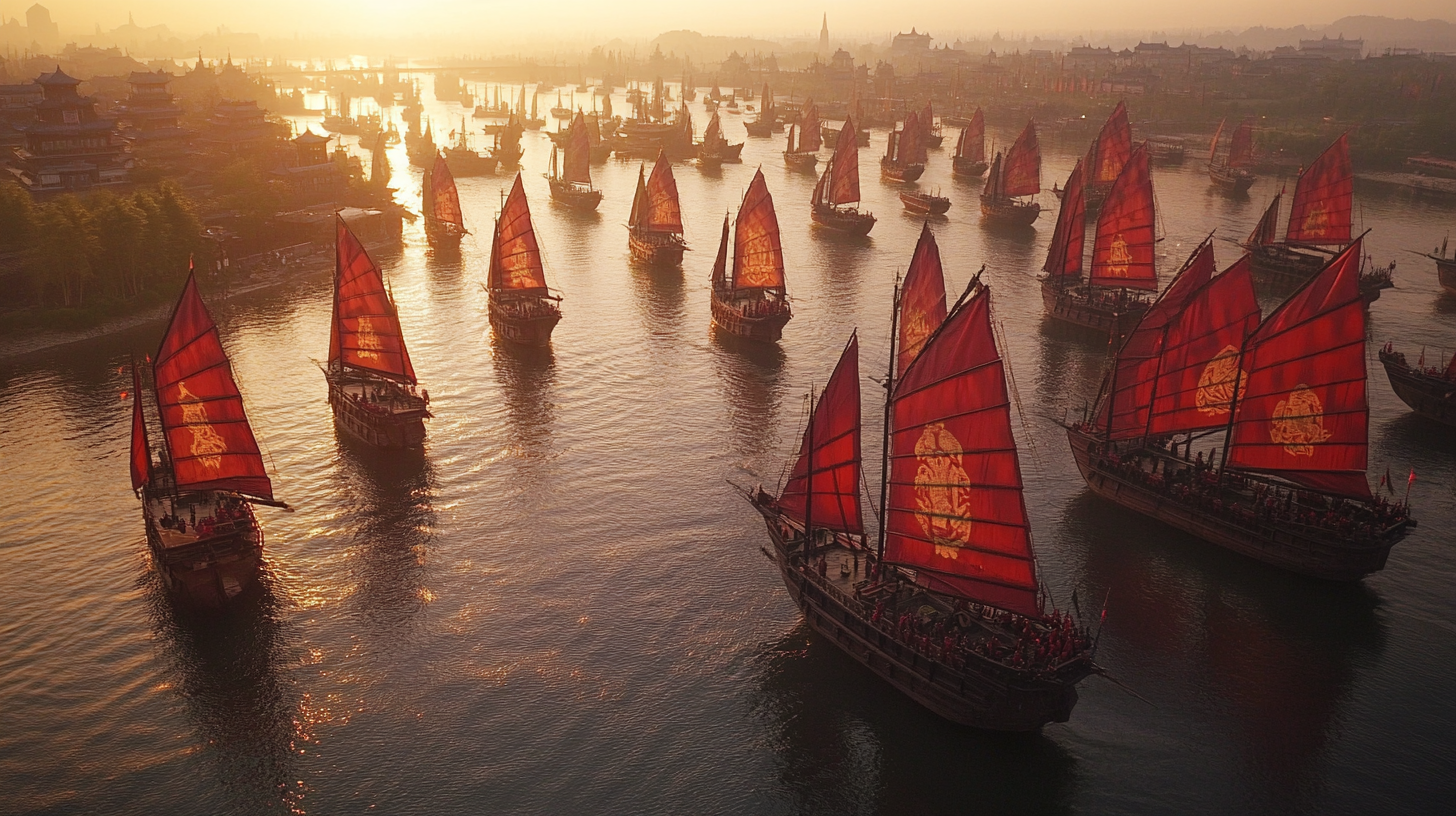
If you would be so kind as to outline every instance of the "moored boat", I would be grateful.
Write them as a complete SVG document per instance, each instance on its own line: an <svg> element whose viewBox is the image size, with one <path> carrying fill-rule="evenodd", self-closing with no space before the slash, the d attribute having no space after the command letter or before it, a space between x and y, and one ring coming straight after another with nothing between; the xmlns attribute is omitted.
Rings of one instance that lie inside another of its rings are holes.
<svg viewBox="0 0 1456 816"><path fill-rule="evenodd" d="M1411 367L1403 353L1395 351L1393 345L1388 343L1378 354L1394 393L1416 413L1450 426L1456 426L1456 354L1444 368L1425 366L1424 361L1424 349L1417 365Z"/></svg>
<svg viewBox="0 0 1456 816"><path fill-rule="evenodd" d="M1448 255L1448 247L1449 239L1445 239L1440 247L1429 253L1422 253L1436 264L1438 282L1444 292L1450 295L1456 295L1456 253Z"/></svg>
<svg viewBox="0 0 1456 816"><path fill-rule="evenodd" d="M450 163L453 173L462 177L494 175L501 161L497 157L480 153L473 148L465 121L462 118L461 127L457 132L455 143L444 148L445 157Z"/></svg>
<svg viewBox="0 0 1456 816"><path fill-rule="evenodd" d="M1080 160L1069 177L1041 282L1045 311L1052 319L1118 339L1136 326L1150 304L1137 293L1157 291L1158 282L1155 264L1156 224L1155 202L1146 152L1140 145L1125 164L1098 217L1090 273L1085 283L1081 279L1085 216L1083 172L1087 166Z"/></svg>
<svg viewBox="0 0 1456 816"><path fill-rule="evenodd" d="M944 215L949 209L951 205L950 199L936 194L917 191L900 191L899 197L905 210L915 215Z"/></svg>
<svg viewBox="0 0 1456 816"><path fill-rule="evenodd" d="M1040 190L1040 150L1034 123L1030 121L1005 155L999 153L994 157L987 182L980 197L982 220L991 225L1021 227L1030 226L1036 219L1041 209L1034 197Z"/></svg>
<svg viewBox="0 0 1456 816"><path fill-rule="evenodd" d="M1150 136L1145 141L1151 160L1158 163L1176 164L1182 162L1185 157L1185 144L1181 138L1169 136Z"/></svg>
<svg viewBox="0 0 1456 816"><path fill-rule="evenodd" d="M858 158L858 147L853 120L846 120L833 153L818 181L811 199L811 220L816 224L853 235L867 235L877 221L872 214L859 209L861 198Z"/></svg>
<svg viewBox="0 0 1456 816"><path fill-rule="evenodd" d="M714 112L704 133L703 141L698 147L697 159L702 166L718 166L724 163L736 163L741 161L740 156L744 143L730 144L723 135L719 114Z"/></svg>
<svg viewBox="0 0 1456 816"><path fill-rule="evenodd" d="M154 564L166 588L186 604L220 609L258 586L264 537L253 511L253 504L278 505L262 457L216 326L198 292L195 276L190 273L152 363L153 389L161 440L158 460L153 461L139 365L133 364L134 401L130 462L132 485L141 500L147 540Z"/></svg>
<svg viewBox="0 0 1456 816"><path fill-rule="evenodd" d="M726 215L719 247L712 272L711 317L714 326L730 334L748 339L771 342L779 341L784 326L793 315L786 293L786 282L780 231L772 199L760 168L755 173L734 220L731 275L728 262L730 223Z"/></svg>
<svg viewBox="0 0 1456 816"><path fill-rule="evenodd" d="M1221 121L1216 131L1211 144L1208 166L1209 177L1213 184L1225 191L1234 194L1245 194L1258 178L1248 169L1253 163L1253 118L1244 118L1235 130L1230 140L1227 153L1220 156L1219 147L1226 121Z"/></svg>
<svg viewBox="0 0 1456 816"><path fill-rule="evenodd" d="M684 238L680 202L670 163L663 152L659 154L650 177L644 181L644 169L639 165L639 178L628 222L628 243L632 258L652 265L680 265L687 247Z"/></svg>
<svg viewBox="0 0 1456 816"><path fill-rule="evenodd" d="M547 175L552 199L569 207L582 210L596 210L602 200L602 192L592 187L590 175L590 135L582 113L578 112L572 121L564 150L559 150L553 146L549 173ZM558 153L564 154L558 165Z"/></svg>
<svg viewBox="0 0 1456 816"><path fill-rule="evenodd" d="M924 173L927 158L925 145L922 140L923 130L919 125L917 115L913 111L907 114L903 124L899 130L892 130L888 135L886 153L880 160L882 178L894 182L914 182Z"/></svg>
<svg viewBox="0 0 1456 816"><path fill-rule="evenodd" d="M929 148L940 148L943 144L944 137L941 124L935 118L931 102L927 101L918 119L922 132L922 142Z"/></svg>
<svg viewBox="0 0 1456 816"><path fill-rule="evenodd" d="M417 392L418 383L403 336L397 308L378 268L342 218L336 218L336 261L329 355L325 372L329 388L329 401L338 427L367 444L386 449L419 448L424 440L424 419L429 417L427 392Z"/></svg>
<svg viewBox="0 0 1456 816"><path fill-rule="evenodd" d="M1095 494L1218 545L1289 571L1326 580L1353 581L1384 568L1390 549L1415 526L1406 506L1373 497L1366 479L1368 447L1365 353L1366 318L1358 287L1360 240L1356 240L1260 323L1248 255L1218 276L1198 282L1211 264L1191 265L1172 283L1123 344L1105 382L1096 415L1067 430L1077 467ZM1197 441L1222 430L1222 447L1191 453Z"/></svg>
<svg viewBox="0 0 1456 816"><path fill-rule="evenodd" d="M755 121L745 123L745 128L749 136L758 137L769 137L774 132L782 128L782 124L779 122L777 109L772 92L766 82L762 92L759 108L759 113Z"/></svg>
<svg viewBox="0 0 1456 816"><path fill-rule="evenodd" d="M535 235L521 177L518 173L495 224L487 284L489 320L496 337L518 344L542 346L549 343L552 331L561 318L560 297L552 294L547 285L540 249Z"/></svg>
<svg viewBox="0 0 1456 816"><path fill-rule="evenodd" d="M792 168L802 170L812 170L817 164L817 152L823 143L817 108L810 99L806 104L801 122L790 126L787 136L787 145L784 154L785 163Z"/></svg>
<svg viewBox="0 0 1456 816"><path fill-rule="evenodd" d="M967 125L961 128L952 162L952 174L960 178L978 178L984 175L989 167L985 157L984 116L981 109L977 108Z"/></svg>
<svg viewBox="0 0 1456 816"><path fill-rule="evenodd" d="M898 292L883 436L882 516L877 543L871 546L860 508L862 469L858 340L853 335L812 411L796 463L777 497L759 488L747 496L765 520L774 558L786 587L812 629L901 692L943 718L971 727L1004 731L1033 731L1050 722L1067 722L1077 699L1076 684L1095 671L1089 633L1068 615L1047 611L1037 572L1010 413L1009 390L991 324L990 290L976 281L947 316L938 251L925 228L902 291Z"/></svg>
<svg viewBox="0 0 1456 816"><path fill-rule="evenodd" d="M422 205L426 237L430 246L439 249L456 249L467 232L463 225L463 216L458 193L453 176L445 158L437 156L431 170L424 175L422 182Z"/></svg>

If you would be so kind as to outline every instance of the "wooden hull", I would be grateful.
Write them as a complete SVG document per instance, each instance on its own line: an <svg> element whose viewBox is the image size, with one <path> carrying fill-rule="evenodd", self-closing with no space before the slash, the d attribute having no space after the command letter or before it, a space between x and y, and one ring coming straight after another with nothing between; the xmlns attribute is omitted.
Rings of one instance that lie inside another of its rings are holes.
<svg viewBox="0 0 1456 816"><path fill-rule="evenodd" d="M984 176L989 166L987 162L981 161L975 161L959 158L953 158L952 169L953 176L961 178L979 178Z"/></svg>
<svg viewBox="0 0 1456 816"><path fill-rule="evenodd" d="M781 339L783 327L793 315L786 302L781 309L761 315L750 315L714 294L711 300L711 314L712 324L720 330L742 338L764 342L776 342Z"/></svg>
<svg viewBox="0 0 1456 816"><path fill-rule="evenodd" d="M429 415L423 404L402 406L398 410L356 398L351 395L344 379L335 370L326 374L329 384L329 401L337 426L354 438L374 447L385 449L410 449L422 447L425 435L424 420ZM393 385L386 381L351 372L348 376L356 390L362 380L366 391L378 387L387 388Z"/></svg>
<svg viewBox="0 0 1456 816"><path fill-rule="evenodd" d="M549 183L551 196L554 201L571 208L586 211L595 211L601 203L603 195L600 190L590 189L555 179L550 179Z"/></svg>
<svg viewBox="0 0 1456 816"><path fill-rule="evenodd" d="M430 246L437 249L458 249L465 231L457 225L446 222L441 222L429 217L425 221L425 229L427 240Z"/></svg>
<svg viewBox="0 0 1456 816"><path fill-rule="evenodd" d="M929 148L941 148L943 144L944 138L944 134L933 134L927 138L926 143Z"/></svg>
<svg viewBox="0 0 1456 816"><path fill-rule="evenodd" d="M686 247L680 235L660 236L662 237L643 235L629 229L628 241L630 254L633 260L656 266L677 266L681 265Z"/></svg>
<svg viewBox="0 0 1456 816"><path fill-rule="evenodd" d="M1023 227L1030 226L1037 218L1041 210L1040 205L1036 203L1020 203L1013 201L993 201L983 196L981 200L981 212L983 221L991 225Z"/></svg>
<svg viewBox="0 0 1456 816"><path fill-rule="evenodd" d="M1456 295L1456 258L1449 259L1432 258L1436 261L1438 279L1439 283L1444 291L1449 294Z"/></svg>
<svg viewBox="0 0 1456 816"><path fill-rule="evenodd" d="M1332 255L1283 244L1269 244L1250 246L1250 265L1255 282L1276 293L1291 293L1325 267ZM1388 269L1361 270L1359 286L1362 299L1367 306L1380 298L1382 290L1394 287Z"/></svg>
<svg viewBox="0 0 1456 816"><path fill-rule="evenodd" d="M495 157L481 155L473 151L447 148L445 152L451 173L456 177L474 177L495 175L501 161Z"/></svg>
<svg viewBox="0 0 1456 816"><path fill-rule="evenodd" d="M906 183L918 180L924 172L925 168L924 164L914 164L901 166L882 158L881 163L881 170L882 178L896 183Z"/></svg>
<svg viewBox="0 0 1456 816"><path fill-rule="evenodd" d="M871 214L849 209L841 209L826 204L811 206L811 220L818 225L851 235L864 236L868 234L876 223L875 217Z"/></svg>
<svg viewBox="0 0 1456 816"><path fill-rule="evenodd" d="M489 308L489 321L495 335L503 340L527 346L544 346L549 344L552 331L561 318L560 309L547 298L519 298L503 303L493 292Z"/></svg>
<svg viewBox="0 0 1456 816"><path fill-rule="evenodd" d="M1449 426L1456 427L1456 383L1439 376L1424 373L1408 365L1403 354L1382 350L1379 355L1394 393L1416 413Z"/></svg>
<svg viewBox="0 0 1456 816"><path fill-rule="evenodd" d="M918 215L942 215L949 211L951 204L950 199L943 197L911 192L900 192L899 197L905 210Z"/></svg>
<svg viewBox="0 0 1456 816"><path fill-rule="evenodd" d="M1045 312L1047 316L1057 321L1091 331L1103 336L1123 337L1133 330L1149 307L1146 302L1136 300L1119 303L1105 299L1093 298L1085 287L1062 288L1047 278L1041 282Z"/></svg>
<svg viewBox="0 0 1456 816"><path fill-rule="evenodd" d="M162 529L152 513L144 511L147 539L153 562L165 587L179 601L191 607L218 610L258 591L260 583L263 536L250 507L245 501L246 518L232 523L229 531L186 544L166 546L163 538L169 534ZM144 507L150 506L154 498L149 487L143 489Z"/></svg>
<svg viewBox="0 0 1456 816"><path fill-rule="evenodd" d="M817 163L817 153L811 152L794 152L784 151L784 163L789 167L797 170L810 171L816 167Z"/></svg>
<svg viewBox="0 0 1456 816"><path fill-rule="evenodd" d="M1208 172L1211 182L1220 189L1228 193L1237 194L1245 194L1256 180L1256 176L1244 170L1211 165Z"/></svg>
<svg viewBox="0 0 1456 816"><path fill-rule="evenodd" d="M770 137L775 130L773 122L760 120L753 122L745 123L745 128L749 136L756 137Z"/></svg>
<svg viewBox="0 0 1456 816"><path fill-rule="evenodd" d="M1371 540L1357 541L1292 523L1242 521L1228 511L1202 507L1128 478L1101 464L1103 460L1095 453L1100 440L1074 428L1067 429L1075 461L1089 488L1095 495L1217 545L1281 569L1314 578L1333 581L1355 581L1384 568L1391 547L1403 538L1414 522L1407 521Z"/></svg>
<svg viewBox="0 0 1456 816"><path fill-rule="evenodd" d="M764 517L773 546L772 556L788 591L810 627L820 637L833 644L898 691L944 719L972 728L1010 732L1033 732L1047 724L1067 722L1078 699L1075 684L1093 671L1089 660L1076 660L1053 673L1043 674L1017 670L988 659L972 658L959 667L919 652L897 638L889 620L873 621L873 606L865 599L853 597L818 574L802 553L803 536L771 508L754 501L755 507Z"/></svg>

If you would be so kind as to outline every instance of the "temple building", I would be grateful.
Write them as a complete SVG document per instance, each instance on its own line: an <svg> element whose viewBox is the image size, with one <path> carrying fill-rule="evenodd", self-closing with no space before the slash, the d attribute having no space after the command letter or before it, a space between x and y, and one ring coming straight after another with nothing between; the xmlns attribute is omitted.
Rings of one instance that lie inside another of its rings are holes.
<svg viewBox="0 0 1456 816"><path fill-rule="evenodd" d="M296 149L295 157L289 165L272 170L271 175L287 188L290 202L295 206L342 200L347 192L348 178L345 170L330 158L327 147L332 139L307 129L292 141Z"/></svg>
<svg viewBox="0 0 1456 816"><path fill-rule="evenodd" d="M217 103L210 115L202 141L215 152L238 156L254 156L270 152L286 134L285 125L268 121L266 117L267 111L259 107L255 101L248 101L224 99Z"/></svg>
<svg viewBox="0 0 1456 816"><path fill-rule="evenodd" d="M174 77L163 71L152 72L132 72L128 78L130 92L118 112L120 121L125 127L121 134L132 144L133 151L141 158L174 158L182 153L191 134L179 124L183 111L168 88Z"/></svg>
<svg viewBox="0 0 1456 816"><path fill-rule="evenodd" d="M14 151L7 169L18 182L33 194L78 191L127 183L132 161L127 145L117 134L114 120L101 118L97 113L95 99L78 94L80 81L65 74L59 67L37 78L43 97L35 106L36 120L23 127L24 145Z"/></svg>

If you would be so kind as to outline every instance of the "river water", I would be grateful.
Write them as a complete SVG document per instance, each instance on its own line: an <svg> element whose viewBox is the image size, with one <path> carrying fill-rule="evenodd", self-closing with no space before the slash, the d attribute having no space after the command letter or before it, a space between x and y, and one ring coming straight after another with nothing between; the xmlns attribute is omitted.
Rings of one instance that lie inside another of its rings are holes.
<svg viewBox="0 0 1456 816"><path fill-rule="evenodd" d="M885 369L890 293L920 230L876 172L884 131L861 156L866 204L881 219L867 242L839 242L810 230L806 207L815 178L783 167L781 138L748 141L743 163L714 172L676 166L692 250L681 271L642 271L629 263L624 230L638 164L612 160L592 171L606 197L599 214L581 215L548 203L545 135L527 134L526 185L552 284L564 293L563 316L549 352L503 348L490 338L483 291L492 222L508 178L460 179L469 236L458 261L434 257L414 224L402 250L382 254L418 374L433 398L426 450L417 457L372 456L338 440L315 359L326 357L330 269L301 272L291 283L218 303L213 308L288 513L265 508L267 596L226 620L199 619L172 607L149 568L137 504L127 485L128 355L154 351L160 323L0 364L0 811L20 813L902 813L963 812L1402 813L1444 810L1456 793L1452 529L1456 522L1456 435L1413 416L1390 392L1374 350L1390 339L1411 353L1450 345L1455 302L1440 299L1431 264L1401 252L1436 245L1454 220L1452 209L1359 186L1357 210L1377 262L1399 258L1396 283L1371 309L1371 475L1417 473L1411 496L1421 528L1393 550L1387 569L1355 586L1326 586L1281 574L1090 497L1056 423L1094 395L1106 347L1059 333L1044 322L1036 279L1056 213L1026 233L996 233L980 226L974 185L949 179L950 134L919 187L940 187L955 203L935 228L953 297L985 263L1019 396L1018 436L1043 579L1064 609L1074 589L1090 615L1107 600L1098 658L1122 686L1090 677L1070 723L1019 737L978 733L938 720L808 633L768 559L761 522L728 483L777 485L802 427L806 389L825 380L851 329L859 327L866 378ZM708 279L720 225L760 163L778 206L795 315L777 347L743 347L710 334ZM1243 201L1216 195L1191 159L1153 172L1166 232L1159 264L1169 275L1204 235L1243 238L1280 181L1263 179ZM1045 134L1044 186L1063 179L1086 141ZM417 202L420 173L391 151L402 200ZM865 427L879 428L875 386L866 382ZM871 484L877 476L878 434L865 434ZM1220 266L1235 260L1235 246L1219 242ZM742 138L741 120L727 116L729 138ZM1002 145L1016 130L992 128Z"/></svg>

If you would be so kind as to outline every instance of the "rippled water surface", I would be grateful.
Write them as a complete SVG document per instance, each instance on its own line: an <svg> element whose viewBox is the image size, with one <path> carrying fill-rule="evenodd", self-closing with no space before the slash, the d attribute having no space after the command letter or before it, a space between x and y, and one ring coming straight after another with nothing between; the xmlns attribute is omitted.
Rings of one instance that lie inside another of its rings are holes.
<svg viewBox="0 0 1456 816"><path fill-rule="evenodd" d="M0 364L0 811L23 813L906 813L963 812L1234 813L1443 812L1456 794L1452 530L1456 522L1456 433L1417 419L1391 393L1373 354L1388 339L1410 351L1455 347L1456 304L1440 298L1430 263L1400 251L1433 247L1456 220L1453 209L1359 186L1357 206L1376 260L1398 259L1397 284L1371 310L1371 473L1419 474L1411 493L1421 528L1392 552L1388 569L1355 586L1326 586L1288 577L1090 497L1055 421L1078 412L1095 391L1106 347L1061 334L1044 322L1036 279L1056 213L1025 233L995 233L979 225L975 185L949 179L949 149L934 152L922 189L940 186L955 205L935 226L953 295L985 263L1019 396L1022 457L1043 577L1064 606L1075 588L1086 607L1109 599L1098 659L1125 688L1091 677L1070 723L1015 737L976 733L938 720L808 633L766 558L761 523L728 483L777 485L803 419L805 390L825 379L851 329L859 327L866 378L885 368L890 290L920 227L877 176L883 131L861 155L866 200L880 220L867 242L839 242L810 230L806 206L815 178L783 167L781 139L748 141L742 166L675 168L692 247L682 271L648 271L629 265L624 229L638 164L612 160L592 171L606 197L599 214L582 215L550 205L544 179L547 137L527 134L526 183L552 282L566 298L550 351L516 351L491 340L481 288L503 178L460 179L469 236L458 260L433 256L415 224L400 251L382 254L419 376L433 397L426 450L415 458L364 453L336 437L317 360L327 355L329 269L213 306L281 497L297 511L259 510L267 534L267 596L227 620L198 619L173 609L149 568L137 504L127 488L127 355L155 350L160 324ZM710 334L707 283L720 225L760 162L779 209L795 315L778 347L743 347ZM1215 195L1193 160L1153 171L1166 232L1159 264L1170 274L1207 232L1243 238L1280 181L1265 179L1242 201ZM1046 134L1045 186L1064 178L1085 142ZM416 203L420 178L392 151L401 199ZM866 427L879 427L874 384L866 383ZM1221 265L1235 259L1235 246L1219 242ZM729 138L742 138L741 120L727 116Z"/></svg>

